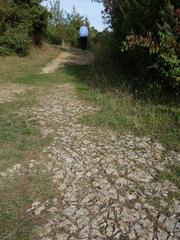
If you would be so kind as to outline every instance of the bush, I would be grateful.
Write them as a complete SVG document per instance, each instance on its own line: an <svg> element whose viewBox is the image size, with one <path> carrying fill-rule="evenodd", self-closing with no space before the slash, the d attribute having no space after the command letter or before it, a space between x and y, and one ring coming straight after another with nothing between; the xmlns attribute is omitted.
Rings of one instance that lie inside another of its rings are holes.
<svg viewBox="0 0 180 240"><path fill-rule="evenodd" d="M9 2L4 1L4 4L0 4L0 36L1 34L0 40L1 50L0 54L5 55L7 49L11 49L18 54L22 56L28 53L28 49L32 41L36 45L41 45L42 37L46 29L47 25L48 17L48 13L47 9L40 4L43 1L39 0L30 0L26 1L18 0L7 1ZM1 49L6 49L5 51Z"/></svg>
<svg viewBox="0 0 180 240"><path fill-rule="evenodd" d="M6 47L0 46L0 56L6 56L11 55L12 51L12 50Z"/></svg>
<svg viewBox="0 0 180 240"><path fill-rule="evenodd" d="M124 63L123 69L127 69L132 71L134 79L142 86L147 83L149 86L156 84L160 87L165 88L178 89L180 86L180 80L179 76L180 72L179 67L180 62L179 57L179 53L180 21L180 5L177 1L169 0L162 1L160 0L146 0L148 1L140 0L133 1L127 0L113 0L109 1L103 0L105 6L104 13L104 18L113 30L114 44L116 51L115 55L119 57L115 59L121 64Z"/></svg>
<svg viewBox="0 0 180 240"><path fill-rule="evenodd" d="M14 52L21 56L23 56L27 54L30 46L31 42L30 38L28 37L27 30L24 30L21 28L16 29L8 28L5 33L1 40L3 46L7 49L9 49L9 52Z"/></svg>
<svg viewBox="0 0 180 240"><path fill-rule="evenodd" d="M67 30L66 41L70 43L72 45L70 46L77 47L78 47L79 43L79 40L78 31L71 23L68 27L67 25Z"/></svg>
<svg viewBox="0 0 180 240"><path fill-rule="evenodd" d="M60 45L62 44L62 40L60 29L56 28L58 27L53 26L49 26L47 30L47 34L46 32L45 37L46 38L48 42L56 45Z"/></svg>

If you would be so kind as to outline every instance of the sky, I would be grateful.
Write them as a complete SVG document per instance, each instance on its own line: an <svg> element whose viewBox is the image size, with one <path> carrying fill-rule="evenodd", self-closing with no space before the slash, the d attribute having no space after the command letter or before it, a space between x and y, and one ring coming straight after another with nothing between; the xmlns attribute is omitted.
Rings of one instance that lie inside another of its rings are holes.
<svg viewBox="0 0 180 240"><path fill-rule="evenodd" d="M105 28L105 24L104 26L101 15L101 10L103 10L103 5L100 3L95 3L90 1L92 0L61 0L61 8L65 10L65 11L69 13L73 10L72 9L74 5L76 9L81 15L87 16L90 22L91 26L94 26L97 30L101 31ZM43 5L47 5L50 0L45 0Z"/></svg>

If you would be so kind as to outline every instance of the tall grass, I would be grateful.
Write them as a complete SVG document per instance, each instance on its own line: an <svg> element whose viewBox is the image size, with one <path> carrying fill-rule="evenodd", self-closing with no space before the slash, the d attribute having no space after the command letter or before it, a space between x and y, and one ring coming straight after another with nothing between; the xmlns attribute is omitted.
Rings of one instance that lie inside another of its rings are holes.
<svg viewBox="0 0 180 240"><path fill-rule="evenodd" d="M93 66L89 67L73 67L67 70L71 74L76 75L78 91L82 98L92 101L97 105L98 105L100 110L93 114L88 115L85 121L89 123L89 124L98 125L105 128L109 127L116 130L120 134L131 133L140 136L147 136L164 144L170 149L179 150L180 148L180 136L179 125L180 123L178 118L180 113L178 103L170 96L164 96L162 93L158 98L159 91L158 93L150 91L147 89L136 89L133 83L128 79L117 71L110 71L102 67Z"/></svg>
<svg viewBox="0 0 180 240"><path fill-rule="evenodd" d="M157 141L161 143L166 147L167 151L173 150L180 151L180 133L179 129L180 123L180 109L176 97L164 94L158 90L154 89L153 92L148 89L136 89L136 87L133 80L128 79L117 71L109 70L101 65L102 66L81 67L68 69L69 74L76 75L77 89L80 97L89 101L97 106L99 110L93 114L89 114L83 121L90 125L95 125L105 129L110 128L114 130L120 135L130 133L136 136L149 136L153 141ZM167 165L164 171L158 172L155 180L158 181L168 180L174 183L179 189L180 185L180 168L179 163L175 162L174 165ZM179 193L176 197L179 199Z"/></svg>

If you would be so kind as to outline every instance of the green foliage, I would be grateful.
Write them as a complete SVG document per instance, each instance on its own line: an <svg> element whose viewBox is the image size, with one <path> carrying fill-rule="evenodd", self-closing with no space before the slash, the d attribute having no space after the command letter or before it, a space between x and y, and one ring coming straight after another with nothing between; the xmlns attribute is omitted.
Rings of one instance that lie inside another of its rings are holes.
<svg viewBox="0 0 180 240"><path fill-rule="evenodd" d="M176 36L173 34L170 25L166 22L162 25L164 26L159 26L159 31L158 33L160 42L159 44L159 48L157 52L157 60L154 66L166 82L167 85L169 80L174 87L175 87L179 85L180 87L180 58L179 60L177 53L176 55L177 43Z"/></svg>
<svg viewBox="0 0 180 240"><path fill-rule="evenodd" d="M161 0L149 0L145 1L141 0L132 1L128 0L113 0L109 1L103 1L105 6L104 15L104 19L113 30L114 46L119 62L124 63L123 68L127 68L128 67L138 81L143 83L150 82L153 84L154 80L158 84L164 87L169 87L177 89L180 85L179 76L180 72L179 67L180 62L179 57L179 41L180 33L179 35L180 6L176 1L168 0L163 1Z"/></svg>
<svg viewBox="0 0 180 240"><path fill-rule="evenodd" d="M84 21L85 21L90 33L89 38L89 43L95 39L96 37L97 31L93 28L90 27L90 24L88 19L80 14L73 6L73 8L71 13L66 13L61 9L61 5L59 0L52 0L54 1L50 1L50 16L49 21L48 30L45 36L47 40L51 43L56 44L61 44L62 42L66 42L70 44L71 46L78 47L79 45L79 29L82 25Z"/></svg>
<svg viewBox="0 0 180 240"><path fill-rule="evenodd" d="M71 43L71 45L76 47L78 46L79 30L79 29L82 25L84 20L84 16L81 16L74 7L71 13L72 14L67 14L67 31L66 40ZM87 18L86 20L87 26L89 25Z"/></svg>
<svg viewBox="0 0 180 240"><path fill-rule="evenodd" d="M51 25L49 27L48 25L47 33L46 31L45 37L49 43L51 43L57 45L61 45L62 43L61 29L55 26Z"/></svg>
<svg viewBox="0 0 180 240"><path fill-rule="evenodd" d="M155 180L168 180L175 184L180 190L180 165L176 164L172 165L172 163L170 166L170 164L166 166L165 170L161 171L160 170L155 178Z"/></svg>
<svg viewBox="0 0 180 240"><path fill-rule="evenodd" d="M171 96L165 94L161 95L146 91L140 90L134 93L134 82L126 76L112 70L110 71L107 65L103 67L96 64L92 66L82 66L69 68L69 72L73 75L75 75L78 82L78 87L79 93L84 99L93 101L100 111L87 115L83 120L92 125L97 125L103 128L111 128L117 131L120 135L128 133L140 136L151 136L151 138L166 145L167 149L173 149L179 151L180 147L179 139L180 137L179 124L178 117L180 113L176 99L171 99Z"/></svg>
<svg viewBox="0 0 180 240"><path fill-rule="evenodd" d="M37 45L41 44L42 37L46 29L47 24L48 12L44 7L40 5L41 0L31 0L29 1L13 0L8 3L5 3L0 6L0 34L1 36L0 43L3 48L7 48L15 52L20 55L25 55L28 51L31 42Z"/></svg>
<svg viewBox="0 0 180 240"><path fill-rule="evenodd" d="M50 14L48 30L45 36L48 41L54 44L61 44L63 40L69 43L73 46L77 46L78 32L79 28L81 25L83 20L83 16L82 16L78 13L74 7L73 8L72 12L70 15L69 13L65 15L63 10L61 8L60 1L58 0L52 0L54 1L50 1Z"/></svg>
<svg viewBox="0 0 180 240"><path fill-rule="evenodd" d="M12 52L11 49L10 49L6 47L0 46L0 55L2 56L6 56L11 55Z"/></svg>
<svg viewBox="0 0 180 240"><path fill-rule="evenodd" d="M60 0L53 0L51 1L50 2L50 13L51 11L50 21L51 25L55 25L56 26L60 25L64 25L65 21L64 12L61 8L60 4Z"/></svg>
<svg viewBox="0 0 180 240"><path fill-rule="evenodd" d="M29 47L31 43L31 41L29 37L28 36L27 30L20 27L16 27L18 28L7 28L5 34L4 32L4 36L0 39L2 45L6 47L7 48L7 52L8 54L8 48L10 53L10 49L12 49L19 55L23 56L27 54Z"/></svg>

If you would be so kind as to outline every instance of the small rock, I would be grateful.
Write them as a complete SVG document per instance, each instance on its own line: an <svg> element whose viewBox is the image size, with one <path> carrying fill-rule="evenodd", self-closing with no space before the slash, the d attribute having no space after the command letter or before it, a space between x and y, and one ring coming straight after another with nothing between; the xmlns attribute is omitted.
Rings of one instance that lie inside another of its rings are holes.
<svg viewBox="0 0 180 240"><path fill-rule="evenodd" d="M106 231L107 236L111 237L112 235L114 230L113 230L112 226L108 225L110 226L107 226Z"/></svg>
<svg viewBox="0 0 180 240"><path fill-rule="evenodd" d="M40 205L42 203L38 201L33 203L32 204L32 208L34 208Z"/></svg>
<svg viewBox="0 0 180 240"><path fill-rule="evenodd" d="M127 194L127 199L130 201L136 199L138 197L134 194L129 194L128 196Z"/></svg>
<svg viewBox="0 0 180 240"><path fill-rule="evenodd" d="M0 176L5 177L7 176L7 174L3 172L2 173L1 171Z"/></svg>
<svg viewBox="0 0 180 240"><path fill-rule="evenodd" d="M42 206L38 208L35 210L35 215L39 215L45 208L45 206Z"/></svg>
<svg viewBox="0 0 180 240"><path fill-rule="evenodd" d="M57 207L52 207L48 210L51 214L55 214L53 213L57 212Z"/></svg>
<svg viewBox="0 0 180 240"><path fill-rule="evenodd" d="M149 174L146 172L139 169L136 169L136 170L128 175L129 178L136 181L143 182L147 183L152 181L153 179L153 177Z"/></svg>
<svg viewBox="0 0 180 240"><path fill-rule="evenodd" d="M59 233L57 234L56 235L56 240L67 240L68 239L68 235L65 233Z"/></svg>

